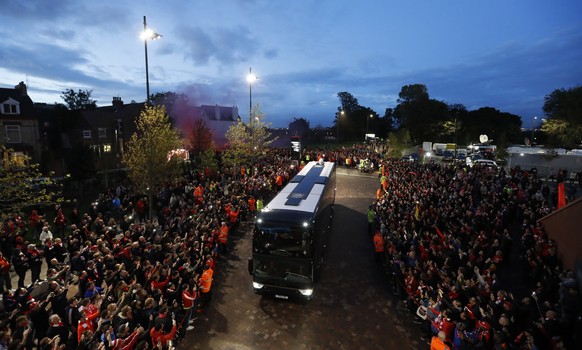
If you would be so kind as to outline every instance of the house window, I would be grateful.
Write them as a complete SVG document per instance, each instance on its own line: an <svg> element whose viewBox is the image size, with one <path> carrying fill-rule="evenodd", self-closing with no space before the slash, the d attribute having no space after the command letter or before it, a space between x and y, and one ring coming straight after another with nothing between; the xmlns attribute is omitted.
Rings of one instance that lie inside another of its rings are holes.
<svg viewBox="0 0 582 350"><path fill-rule="evenodd" d="M20 126L18 125L5 125L5 129L6 143L9 144L21 143L21 139Z"/></svg>
<svg viewBox="0 0 582 350"><path fill-rule="evenodd" d="M103 148L104 153L110 153L112 151L112 147L111 144L105 144L104 143Z"/></svg>
<svg viewBox="0 0 582 350"><path fill-rule="evenodd" d="M3 103L2 106L2 114L20 114L19 107L19 105L18 104L10 103Z"/></svg>
<svg viewBox="0 0 582 350"><path fill-rule="evenodd" d="M86 139L90 139L92 138L92 134L91 130L83 130L83 138Z"/></svg>
<svg viewBox="0 0 582 350"><path fill-rule="evenodd" d="M98 128L98 137L100 138L104 138L108 137L106 135L106 128Z"/></svg>

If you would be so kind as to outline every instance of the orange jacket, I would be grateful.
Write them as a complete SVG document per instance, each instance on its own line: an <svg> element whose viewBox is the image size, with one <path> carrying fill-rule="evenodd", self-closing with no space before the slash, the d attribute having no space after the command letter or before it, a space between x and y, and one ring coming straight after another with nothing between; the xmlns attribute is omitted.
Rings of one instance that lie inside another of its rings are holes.
<svg viewBox="0 0 582 350"><path fill-rule="evenodd" d="M237 219L238 221L239 212L241 211L237 210L231 209L229 213L228 212L229 219L231 223L236 223Z"/></svg>
<svg viewBox="0 0 582 350"><path fill-rule="evenodd" d="M226 244L228 240L228 228L227 230L223 230L221 229L219 234L218 237L218 241L221 243Z"/></svg>
<svg viewBox="0 0 582 350"><path fill-rule="evenodd" d="M197 197L203 197L204 193L204 190L202 186L200 185L194 189L194 196Z"/></svg>
<svg viewBox="0 0 582 350"><path fill-rule="evenodd" d="M256 209L256 202L255 198L251 197L248 201L249 210L252 212L254 212Z"/></svg>
<svg viewBox="0 0 582 350"><path fill-rule="evenodd" d="M384 193L383 188L378 188L377 192L376 193L376 199L379 199L377 200L381 199Z"/></svg>
<svg viewBox="0 0 582 350"><path fill-rule="evenodd" d="M385 251L385 243L383 238L379 231L377 231L374 236L373 239L375 248L375 252L380 253Z"/></svg>
<svg viewBox="0 0 582 350"><path fill-rule="evenodd" d="M203 273L198 282L202 293L207 293L210 291L211 287L213 274L213 270L211 268L207 268Z"/></svg>
<svg viewBox="0 0 582 350"><path fill-rule="evenodd" d="M431 341L430 348L432 350L450 350L452 349L448 346L441 340L436 336L433 336Z"/></svg>

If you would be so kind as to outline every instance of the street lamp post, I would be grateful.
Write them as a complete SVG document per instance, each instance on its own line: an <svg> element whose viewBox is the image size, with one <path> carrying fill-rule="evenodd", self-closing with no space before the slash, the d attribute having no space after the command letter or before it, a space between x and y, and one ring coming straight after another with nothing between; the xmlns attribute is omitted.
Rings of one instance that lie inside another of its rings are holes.
<svg viewBox="0 0 582 350"><path fill-rule="evenodd" d="M249 74L247 76L247 81L249 84L249 124L251 127L253 122L252 113L252 85L258 78L254 75L252 74L252 70L250 66L249 70Z"/></svg>
<svg viewBox="0 0 582 350"><path fill-rule="evenodd" d="M338 144L339 142L339 133L340 119L341 115L345 114L344 113L343 109L342 111L338 113L337 118L337 133L336 137Z"/></svg>
<svg viewBox="0 0 582 350"><path fill-rule="evenodd" d="M532 128L532 132L531 141L530 143L533 148L534 140L534 134L536 125L537 117L534 117L533 125Z"/></svg>
<svg viewBox="0 0 582 350"><path fill-rule="evenodd" d="M154 40L159 39L162 35L159 34L148 28L147 25L146 16L143 16L143 20L144 30L140 37L144 40L145 57L146 79L146 102L149 106L150 102L149 77L148 57L147 46L147 40Z"/></svg>
<svg viewBox="0 0 582 350"><path fill-rule="evenodd" d="M249 73L247 76L247 81L249 84L249 124L251 140L251 146L253 149L254 145L254 124L252 114L252 84L257 80L256 76L252 74L252 70L250 66L249 68Z"/></svg>
<svg viewBox="0 0 582 350"><path fill-rule="evenodd" d="M370 133L369 132L369 120L373 118L373 114L370 114L369 118L366 119L367 123L366 124L366 134Z"/></svg>

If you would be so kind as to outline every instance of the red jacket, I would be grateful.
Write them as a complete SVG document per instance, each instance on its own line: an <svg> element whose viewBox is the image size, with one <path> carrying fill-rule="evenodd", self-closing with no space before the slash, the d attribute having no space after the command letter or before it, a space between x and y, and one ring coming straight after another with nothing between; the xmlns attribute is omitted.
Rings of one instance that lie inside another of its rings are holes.
<svg viewBox="0 0 582 350"><path fill-rule="evenodd" d="M193 307L197 296L197 294L196 290L189 289L185 289L182 293L182 304L184 309L189 309Z"/></svg>
<svg viewBox="0 0 582 350"><path fill-rule="evenodd" d="M167 342L173 339L175 335L177 329L175 324L174 324L170 333L163 333L160 329L160 331L156 330L154 326L150 331L150 335L153 346L155 347L158 342L161 342L162 346L166 346Z"/></svg>

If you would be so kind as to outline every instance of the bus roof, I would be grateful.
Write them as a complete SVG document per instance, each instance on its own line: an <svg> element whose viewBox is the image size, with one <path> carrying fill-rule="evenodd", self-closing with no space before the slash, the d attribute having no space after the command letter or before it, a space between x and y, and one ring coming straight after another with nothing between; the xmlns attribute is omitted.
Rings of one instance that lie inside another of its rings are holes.
<svg viewBox="0 0 582 350"><path fill-rule="evenodd" d="M285 210L300 211L314 213L325 188L327 182L333 169L334 163L330 162L308 162L305 166L273 199L262 211Z"/></svg>

